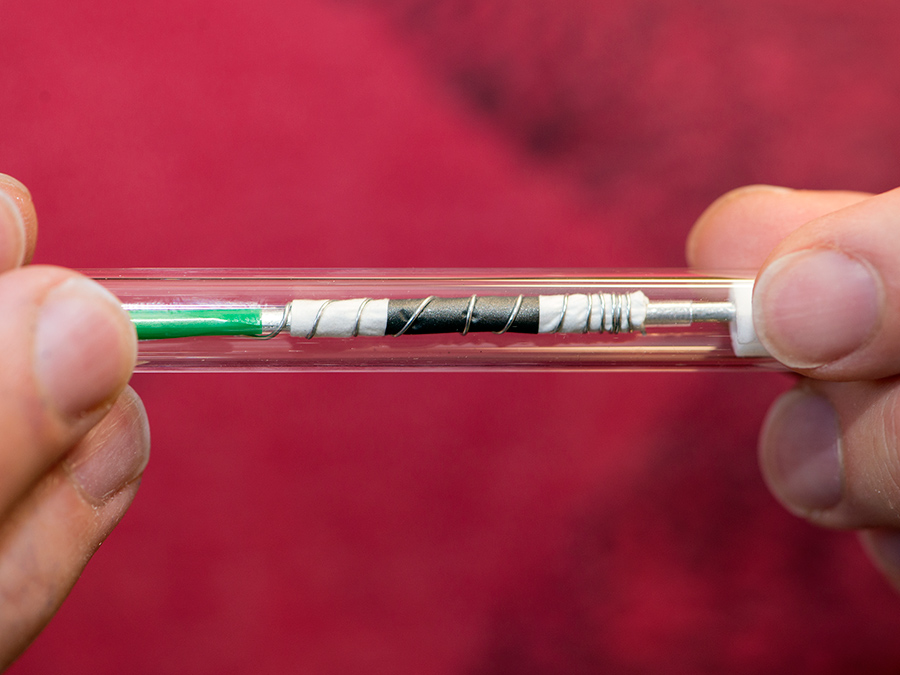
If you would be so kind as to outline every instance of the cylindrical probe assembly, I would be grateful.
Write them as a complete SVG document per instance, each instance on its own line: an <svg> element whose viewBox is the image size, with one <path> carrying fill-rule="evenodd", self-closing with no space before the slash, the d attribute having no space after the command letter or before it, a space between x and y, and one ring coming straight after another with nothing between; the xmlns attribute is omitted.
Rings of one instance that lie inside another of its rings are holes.
<svg viewBox="0 0 900 675"><path fill-rule="evenodd" d="M683 271L613 272L546 270L194 270L87 270L121 300L134 321L140 342L138 369L146 371L298 371L366 369L389 370L621 370L778 367L760 348L753 332L750 303L753 280L723 276L696 276Z"/></svg>

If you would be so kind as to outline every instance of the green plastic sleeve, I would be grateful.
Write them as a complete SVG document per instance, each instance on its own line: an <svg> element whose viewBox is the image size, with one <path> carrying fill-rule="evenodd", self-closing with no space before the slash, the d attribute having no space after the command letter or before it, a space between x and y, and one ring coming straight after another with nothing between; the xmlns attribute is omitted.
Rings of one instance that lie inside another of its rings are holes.
<svg viewBox="0 0 900 675"><path fill-rule="evenodd" d="M204 336L247 335L262 335L262 311L258 308L218 309L182 309L138 309L128 311L136 327L138 339L143 340Z"/></svg>

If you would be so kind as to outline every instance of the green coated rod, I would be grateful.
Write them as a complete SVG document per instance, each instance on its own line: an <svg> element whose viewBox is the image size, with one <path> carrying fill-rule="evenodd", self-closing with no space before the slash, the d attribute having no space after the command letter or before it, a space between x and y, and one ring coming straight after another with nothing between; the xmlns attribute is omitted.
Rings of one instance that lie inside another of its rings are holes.
<svg viewBox="0 0 900 675"><path fill-rule="evenodd" d="M132 320L136 327L138 339L144 340L207 336L226 336L230 335L247 336L259 335L263 334L262 312L260 308L212 309L182 309L136 308L128 310Z"/></svg>

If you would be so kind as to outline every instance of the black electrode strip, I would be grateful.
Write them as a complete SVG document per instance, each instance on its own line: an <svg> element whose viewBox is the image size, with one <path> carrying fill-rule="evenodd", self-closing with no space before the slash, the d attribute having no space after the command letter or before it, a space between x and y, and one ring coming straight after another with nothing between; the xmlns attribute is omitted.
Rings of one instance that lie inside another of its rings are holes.
<svg viewBox="0 0 900 675"><path fill-rule="evenodd" d="M464 333L472 296L459 298L432 298L404 334ZM505 329L516 307L518 296L477 296L471 314L468 332L499 332ZM393 299L389 301L386 335L394 335L401 331L425 299ZM508 331L520 333L539 333L539 299L535 296L525 296Z"/></svg>

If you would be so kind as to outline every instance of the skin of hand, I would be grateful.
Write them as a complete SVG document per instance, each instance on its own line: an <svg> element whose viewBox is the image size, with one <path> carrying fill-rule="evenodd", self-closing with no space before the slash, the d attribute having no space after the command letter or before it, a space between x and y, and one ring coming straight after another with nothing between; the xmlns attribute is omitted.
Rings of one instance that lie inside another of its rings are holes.
<svg viewBox="0 0 900 675"><path fill-rule="evenodd" d="M747 270L757 274L754 290L754 322L761 341L776 358L802 375L796 387L773 403L763 427L759 447L761 469L772 492L793 513L824 527L858 529L865 549L893 586L900 590L900 326L900 189L877 195L849 192L817 192L754 185L730 192L715 202L698 220L687 241L688 264L698 270Z"/></svg>
<svg viewBox="0 0 900 675"><path fill-rule="evenodd" d="M149 456L149 430L145 410L135 392L126 386L136 359L136 336L130 321L114 297L92 281L70 270L40 266L21 267L32 257L37 231L37 221L30 193L14 178L0 174L0 327L0 489L0 670L10 664L28 645L56 611L96 549L122 517L134 497Z"/></svg>

